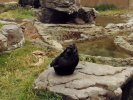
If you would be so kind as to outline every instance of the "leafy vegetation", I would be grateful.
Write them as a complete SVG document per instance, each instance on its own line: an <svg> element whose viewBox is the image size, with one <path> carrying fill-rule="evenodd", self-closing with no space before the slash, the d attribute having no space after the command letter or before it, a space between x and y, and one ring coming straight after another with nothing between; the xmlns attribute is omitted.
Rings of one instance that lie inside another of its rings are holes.
<svg viewBox="0 0 133 100"><path fill-rule="evenodd" d="M103 4L100 5L95 7L96 10L101 11L114 10L118 9L115 5Z"/></svg>
<svg viewBox="0 0 133 100"><path fill-rule="evenodd" d="M115 6L116 5L103 4L102 5L96 6L95 9L100 12L101 15L109 15L107 16L111 15L115 15L126 14L128 11L128 13L132 11L131 10L125 9L120 9Z"/></svg>
<svg viewBox="0 0 133 100"><path fill-rule="evenodd" d="M95 59L91 56L82 54L80 54L80 61L84 61L88 62L97 63Z"/></svg>
<svg viewBox="0 0 133 100"><path fill-rule="evenodd" d="M47 50L46 48L40 47L42 46L35 44L34 46L32 43L28 42L26 42L25 46L16 50L9 54L4 54L0 55L0 92L0 100L61 100L61 97L53 93L45 92L41 93L40 97L35 94L37 93L33 93L32 89L32 85L35 79L43 70L47 68L47 66L50 62L52 58L50 58L57 54L55 54L56 52L52 50ZM44 58L44 63L43 65L34 67L35 66L31 66L32 63L37 62L37 60L32 54L33 50L34 52L36 50L40 50L46 53L45 60Z"/></svg>
<svg viewBox="0 0 133 100"><path fill-rule="evenodd" d="M103 11L99 11L101 15L108 15L106 16L115 15L119 15L123 14L130 13L130 11L126 9L117 9L115 10L111 10Z"/></svg>

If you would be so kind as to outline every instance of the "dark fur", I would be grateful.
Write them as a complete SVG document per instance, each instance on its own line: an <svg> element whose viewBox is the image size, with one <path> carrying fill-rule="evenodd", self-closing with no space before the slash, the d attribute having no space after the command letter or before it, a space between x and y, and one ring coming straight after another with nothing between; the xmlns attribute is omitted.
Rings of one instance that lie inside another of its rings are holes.
<svg viewBox="0 0 133 100"><path fill-rule="evenodd" d="M54 59L50 65L52 67L54 67L54 69L56 73L56 74L61 75L69 75L73 74L74 71L79 61L78 51L76 46L74 45L76 44L71 44L73 45L70 45L65 49L63 53L62 53L57 57Z"/></svg>

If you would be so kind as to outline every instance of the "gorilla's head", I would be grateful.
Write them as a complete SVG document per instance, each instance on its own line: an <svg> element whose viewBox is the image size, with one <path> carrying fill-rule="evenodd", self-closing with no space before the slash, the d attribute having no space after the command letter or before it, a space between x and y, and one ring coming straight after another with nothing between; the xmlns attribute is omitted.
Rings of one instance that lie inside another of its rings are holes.
<svg viewBox="0 0 133 100"><path fill-rule="evenodd" d="M66 54L70 55L74 55L77 54L78 50L77 52L77 48L75 44L70 44L66 49Z"/></svg>

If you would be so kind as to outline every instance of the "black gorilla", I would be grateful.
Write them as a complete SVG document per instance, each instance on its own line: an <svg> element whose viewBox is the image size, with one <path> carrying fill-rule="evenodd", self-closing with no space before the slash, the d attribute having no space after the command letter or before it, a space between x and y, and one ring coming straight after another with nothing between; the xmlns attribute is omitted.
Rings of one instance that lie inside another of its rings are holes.
<svg viewBox="0 0 133 100"><path fill-rule="evenodd" d="M65 49L63 53L62 53L57 57L54 59L50 65L52 67L54 67L54 69L56 73L56 74L61 75L69 75L73 74L74 71L79 61L78 51L76 46L74 45L76 44L71 44L73 45L70 45Z"/></svg>
<svg viewBox="0 0 133 100"><path fill-rule="evenodd" d="M34 7L34 8L38 8L42 5L40 5L40 0L19 0L18 3L20 6L24 7L28 5Z"/></svg>

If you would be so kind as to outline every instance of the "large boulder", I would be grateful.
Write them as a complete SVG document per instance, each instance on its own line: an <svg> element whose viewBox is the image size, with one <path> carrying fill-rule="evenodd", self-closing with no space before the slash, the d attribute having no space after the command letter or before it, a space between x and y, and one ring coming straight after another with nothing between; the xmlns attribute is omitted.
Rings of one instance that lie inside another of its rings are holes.
<svg viewBox="0 0 133 100"><path fill-rule="evenodd" d="M97 14L96 10L95 10L92 8L85 7L81 7L80 2L80 0L41 0L41 5L42 9L41 12L43 13L38 12L38 14L40 21L47 23L64 23L62 24L69 23L74 23L81 24L90 23L94 23L96 16L96 12Z"/></svg>
<svg viewBox="0 0 133 100"><path fill-rule="evenodd" d="M46 8L42 8L41 10L41 14L39 13L36 14L40 17L38 18L42 20L39 21L46 23L50 23L61 24L65 24L69 22L74 20L75 19L77 14L76 15L76 11L72 11L70 14L68 11L59 11L54 9Z"/></svg>
<svg viewBox="0 0 133 100"><path fill-rule="evenodd" d="M4 48L5 47L7 51L13 50L19 47L22 47L25 41L24 36L24 35L21 28L17 25L4 25L1 30L0 36L1 34L2 38L1 36L0 41L3 41L0 43L4 44Z"/></svg>
<svg viewBox="0 0 133 100"><path fill-rule="evenodd" d="M91 63L83 62L85 63L80 63L77 67L77 68L74 74L73 75L65 76L60 76L56 75L53 69L54 68L49 68L42 73L35 81L33 87L35 91L39 92L48 90L49 91L54 92L62 96L63 96L63 100L120 100L123 98L125 100L126 94L126 93L130 91L125 91L126 87L128 87L127 84L131 79L132 81L133 72L133 68L131 67L114 67L107 65L103 65Z"/></svg>
<svg viewBox="0 0 133 100"><path fill-rule="evenodd" d="M115 45L117 46L128 53L132 55L133 55L133 45L132 45L127 41L123 38L125 37L119 36L117 36L114 40Z"/></svg>
<svg viewBox="0 0 133 100"><path fill-rule="evenodd" d="M74 12L78 11L79 1L80 0L39 0L41 1L41 5L42 7L51 9L63 12L66 12L72 14Z"/></svg>

